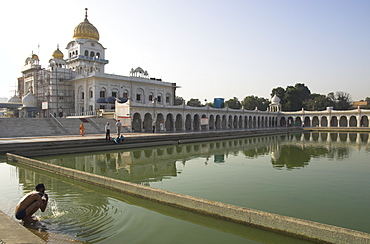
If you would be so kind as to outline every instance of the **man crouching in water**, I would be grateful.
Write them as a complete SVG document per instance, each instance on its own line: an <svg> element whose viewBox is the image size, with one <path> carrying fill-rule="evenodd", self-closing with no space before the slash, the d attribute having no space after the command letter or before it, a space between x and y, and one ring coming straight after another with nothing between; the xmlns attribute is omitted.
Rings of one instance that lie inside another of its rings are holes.
<svg viewBox="0 0 370 244"><path fill-rule="evenodd" d="M48 201L48 196L45 192L45 188L44 184L38 184L36 187L36 191L31 192L27 194L20 200L15 209L15 217L20 220L31 223L38 221L34 219L32 219L32 215L39 209L43 212L45 211ZM45 199L41 199L44 195Z"/></svg>

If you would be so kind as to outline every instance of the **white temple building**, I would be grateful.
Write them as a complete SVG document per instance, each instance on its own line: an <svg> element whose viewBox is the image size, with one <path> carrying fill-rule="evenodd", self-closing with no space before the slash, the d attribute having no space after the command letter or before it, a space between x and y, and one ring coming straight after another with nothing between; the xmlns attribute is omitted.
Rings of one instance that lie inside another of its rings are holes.
<svg viewBox="0 0 370 244"><path fill-rule="evenodd" d="M110 112L117 119L121 119L128 131L142 132L157 131L189 131L243 129L266 128L284 126L330 127L370 127L370 110L357 109L346 111L334 111L330 109L323 111L307 111L285 112L281 111L280 99L276 95L272 97L268 110L264 111L226 108L219 106L191 107L184 104L175 106L176 88L176 83L163 81L160 79L150 78L148 72L140 67L130 69L128 76L105 73L105 67L109 62L105 54L105 47L99 42L100 36L96 27L89 22L86 9L85 19L74 28L72 39L66 46L65 55L58 47L52 54L47 68L41 67L39 57L33 53L27 58L21 71L23 76L18 79L18 87L14 97L10 98L8 103L0 103L1 107L8 108L14 117L80 117L97 116Z"/></svg>
<svg viewBox="0 0 370 244"><path fill-rule="evenodd" d="M52 54L47 68L43 68L39 63L39 57L35 54L31 54L26 60L22 70L22 77L18 78L18 95L13 96L9 101L20 102L22 97L23 107L20 111L19 117L34 117L37 113L39 117L47 117L51 114L56 115L91 114L100 109L109 110L114 110L116 98L122 101L130 100L139 104L152 103L155 99L158 104L173 105L175 96L176 84L149 77L148 72L139 67L130 71L130 76L115 75L104 73L105 65L109 63L105 56L105 48L99 41L100 36L96 27L89 22L86 9L85 19L74 28L73 39L66 46L67 58L58 47Z"/></svg>

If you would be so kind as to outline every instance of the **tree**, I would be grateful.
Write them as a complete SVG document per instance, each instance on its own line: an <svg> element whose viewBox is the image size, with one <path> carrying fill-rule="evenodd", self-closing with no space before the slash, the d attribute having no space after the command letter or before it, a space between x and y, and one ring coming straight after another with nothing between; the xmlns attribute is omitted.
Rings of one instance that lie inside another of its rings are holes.
<svg viewBox="0 0 370 244"><path fill-rule="evenodd" d="M305 84L301 83L296 83L295 86L288 86L285 90L281 87L275 88L272 91L271 96L277 95L281 100L282 108L283 111L297 111L302 109L303 108L308 108L306 107L311 97L311 93L309 89Z"/></svg>
<svg viewBox="0 0 370 244"><path fill-rule="evenodd" d="M205 103L205 106L209 105L208 106L213 108L214 106L214 102L209 102Z"/></svg>
<svg viewBox="0 0 370 244"><path fill-rule="evenodd" d="M191 98L187 103L188 106L195 107L201 107L203 106L199 99Z"/></svg>
<svg viewBox="0 0 370 244"><path fill-rule="evenodd" d="M333 107L335 102L335 97L334 92L329 92L331 93L328 93L327 97L332 104Z"/></svg>
<svg viewBox="0 0 370 244"><path fill-rule="evenodd" d="M297 89L300 93L300 94L302 101L305 101L311 99L311 92L307 86L302 83L299 83L295 84L295 89Z"/></svg>
<svg viewBox="0 0 370 244"><path fill-rule="evenodd" d="M247 96L243 99L242 104L246 110L253 110L257 107L258 110L262 111L266 111L268 106L269 106L269 100L265 98L254 96Z"/></svg>
<svg viewBox="0 0 370 244"><path fill-rule="evenodd" d="M281 87L277 87L277 88L272 89L271 96L272 98L275 95L279 97L281 101L284 99L285 95L285 89Z"/></svg>
<svg viewBox="0 0 370 244"><path fill-rule="evenodd" d="M225 106L230 108L233 109L241 109L242 106L239 100L237 100L239 99L235 97L231 99L230 99L225 102Z"/></svg>
<svg viewBox="0 0 370 244"><path fill-rule="evenodd" d="M370 109L370 97L366 97L365 101L367 102L367 105L363 107L366 109Z"/></svg>
<svg viewBox="0 0 370 244"><path fill-rule="evenodd" d="M175 98L174 105L182 105L184 101L185 100L181 97L177 96Z"/></svg>
<svg viewBox="0 0 370 244"><path fill-rule="evenodd" d="M307 101L305 105L305 109L313 111L319 111L326 110L327 107L329 107L333 106L332 102L330 100L327 96L319 94L313 93L315 94L311 94L311 99Z"/></svg>
<svg viewBox="0 0 370 244"><path fill-rule="evenodd" d="M345 92L339 91L341 92L336 92L335 97L335 99L334 108L338 110L346 110L351 108L352 106L352 100L350 94Z"/></svg>
<svg viewBox="0 0 370 244"><path fill-rule="evenodd" d="M301 92L294 87L290 86L288 87L287 87L284 99L283 108L286 111L296 111L301 110L303 106L303 102L301 96Z"/></svg>

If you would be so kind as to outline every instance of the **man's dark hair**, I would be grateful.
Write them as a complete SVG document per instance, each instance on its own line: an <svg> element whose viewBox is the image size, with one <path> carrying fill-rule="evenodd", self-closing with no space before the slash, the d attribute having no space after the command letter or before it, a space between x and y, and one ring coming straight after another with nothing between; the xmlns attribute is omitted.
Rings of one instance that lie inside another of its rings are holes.
<svg viewBox="0 0 370 244"><path fill-rule="evenodd" d="M43 188L45 188L44 184L42 183L38 184L36 187L36 191L39 191Z"/></svg>

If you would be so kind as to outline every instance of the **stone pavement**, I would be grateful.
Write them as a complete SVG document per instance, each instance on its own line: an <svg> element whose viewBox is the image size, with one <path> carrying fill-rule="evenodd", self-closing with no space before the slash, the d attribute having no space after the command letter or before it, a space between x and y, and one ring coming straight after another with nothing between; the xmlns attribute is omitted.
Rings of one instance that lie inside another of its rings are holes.
<svg viewBox="0 0 370 244"><path fill-rule="evenodd" d="M1 211L0 212L0 244L19 244L32 243L32 244L47 243L38 237L30 231L25 227L18 223L10 217Z"/></svg>

